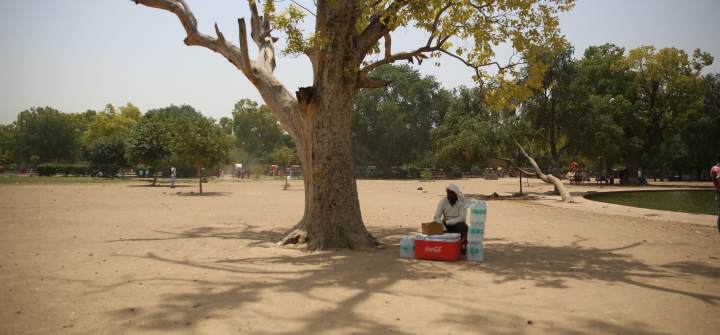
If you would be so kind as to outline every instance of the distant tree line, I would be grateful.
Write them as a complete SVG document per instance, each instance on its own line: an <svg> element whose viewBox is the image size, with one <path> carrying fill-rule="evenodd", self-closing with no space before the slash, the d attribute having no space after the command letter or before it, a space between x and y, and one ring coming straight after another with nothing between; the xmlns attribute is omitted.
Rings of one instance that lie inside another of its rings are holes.
<svg viewBox="0 0 720 335"><path fill-rule="evenodd" d="M626 167L631 173L640 169L660 174L698 172L712 166L720 144L720 75L714 73L702 75L701 70L713 62L713 57L699 50L690 55L679 49L667 48L659 50L646 46L628 51L611 44L588 47L581 59L574 59L572 46L546 48L557 52L540 52L526 69L542 64L547 68L541 80L531 80L530 70L524 70L512 84L528 86L530 94L515 97L500 109L486 103L488 95L498 94L504 88L489 82L484 88L462 86L446 90L431 76L423 76L408 65L383 65L373 70L373 77L392 82L387 87L359 90L354 101L351 135L355 165L376 166L387 177L395 170L475 171L503 165L499 157L519 157L515 143L522 145L537 162L557 177L569 161L577 161L594 170L607 172L614 167ZM125 167L144 165L159 171L175 162L195 166L199 176L201 168L211 170L235 161L260 172L270 164L290 165L300 163L295 144L266 106L243 98L234 106L230 117L223 117L217 122L187 105L148 110L144 115L132 103L115 109L110 103L101 111L88 110L82 113L62 113L50 107L34 108L21 112L12 124L0 126L0 164L7 166L19 162L21 150L24 163L92 164Z"/></svg>

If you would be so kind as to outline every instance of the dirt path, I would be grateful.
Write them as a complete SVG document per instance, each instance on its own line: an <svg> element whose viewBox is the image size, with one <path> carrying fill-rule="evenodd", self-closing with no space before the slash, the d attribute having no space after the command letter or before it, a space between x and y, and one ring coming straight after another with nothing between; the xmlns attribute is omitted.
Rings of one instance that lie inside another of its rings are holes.
<svg viewBox="0 0 720 335"><path fill-rule="evenodd" d="M456 334L718 334L720 306L720 238L712 216L646 216L647 210L608 209L595 202L563 204L545 193L553 187L533 179L525 190L538 199L490 201L485 243L486 261L480 264L459 261L454 263L399 259L398 239L418 232L420 222L430 220L448 182L390 181L358 181L364 221L373 233L391 246L375 252L336 250L311 253L275 247L274 243L303 216L302 182L294 181L290 190L282 191L282 181L224 182L204 185L205 195L189 194L198 187L183 183L176 189L129 184L0 185L0 334ZM517 192L517 179L492 181L474 180L455 181L466 194L478 196L498 192L502 197ZM598 187L589 185L570 188L577 195Z"/></svg>

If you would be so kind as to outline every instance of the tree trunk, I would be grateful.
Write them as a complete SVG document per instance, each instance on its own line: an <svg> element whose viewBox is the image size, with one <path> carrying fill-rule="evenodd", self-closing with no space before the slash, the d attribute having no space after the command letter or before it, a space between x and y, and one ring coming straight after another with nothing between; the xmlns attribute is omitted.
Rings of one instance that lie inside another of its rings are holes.
<svg viewBox="0 0 720 335"><path fill-rule="evenodd" d="M391 30L380 15L374 19L360 36L357 30L358 9L355 2L317 2L316 33L324 38L324 43L306 51L313 67L313 86L300 88L294 95L274 76L275 64L275 39L271 34L269 15L260 15L256 1L249 1L251 30L248 35L245 19L238 19L240 46L236 47L215 27L216 39L199 32L196 19L185 2L152 0L141 0L142 5L164 9L178 16L188 35L184 41L186 45L202 46L221 54L243 73L256 88L272 113L295 141L305 173L305 210L302 219L277 245L307 243L307 250L314 251L324 248L345 247L356 249L373 249L384 243L371 236L363 224L353 170L350 130L354 95L359 88L374 88L386 86L389 82L367 76L374 67L366 65L361 71L358 66L380 38ZM373 64L377 66L394 60L409 59L423 52L439 51L446 39L438 39L437 46L421 48L413 53L402 53ZM249 59L248 36L257 44L257 60Z"/></svg>
<svg viewBox="0 0 720 335"><path fill-rule="evenodd" d="M561 180L551 175L545 175L537 164L534 159L529 156L524 150L519 143L515 143L521 152L531 164L537 172L533 173L528 173L516 166L512 160L505 158L498 158L510 164L522 173L526 174L526 176L533 176L538 178L547 183L554 185L556 190L558 190L563 202L567 202L574 203L574 199L566 189L562 183Z"/></svg>
<svg viewBox="0 0 720 335"><path fill-rule="evenodd" d="M305 192L305 211L302 219L277 245L307 243L307 250L314 251L326 248L347 247L353 249L374 249L383 243L371 236L365 227L362 218L353 167L350 131L354 90L346 86L344 79L336 76L333 71L328 71L326 84L318 88L320 101L310 123L306 127L300 130L302 134L296 141L302 164L306 172L304 180Z"/></svg>
<svg viewBox="0 0 720 335"><path fill-rule="evenodd" d="M625 161L627 168L627 174L628 182L631 184L639 184L638 171L640 166L641 158L642 157L635 157L633 158L625 159Z"/></svg>
<svg viewBox="0 0 720 335"><path fill-rule="evenodd" d="M202 183L201 168L199 163L196 163L198 177L199 187L199 193L202 194Z"/></svg>
<svg viewBox="0 0 720 335"><path fill-rule="evenodd" d="M156 186L157 176L158 176L158 172L162 167L161 163L160 165L158 165L154 174L153 185L154 186Z"/></svg>
<svg viewBox="0 0 720 335"><path fill-rule="evenodd" d="M392 175L392 163L391 163L387 161L383 161L383 173L385 177L391 177Z"/></svg>

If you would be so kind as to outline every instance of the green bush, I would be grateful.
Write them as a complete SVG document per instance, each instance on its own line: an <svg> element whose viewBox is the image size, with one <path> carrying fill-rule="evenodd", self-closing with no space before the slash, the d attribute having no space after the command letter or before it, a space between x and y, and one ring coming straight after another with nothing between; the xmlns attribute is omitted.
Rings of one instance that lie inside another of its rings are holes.
<svg viewBox="0 0 720 335"><path fill-rule="evenodd" d="M55 164L42 164L37 167L38 175L39 176L46 176L50 177L54 176L57 173Z"/></svg>
<svg viewBox="0 0 720 335"><path fill-rule="evenodd" d="M62 175L66 177L67 177L71 170L72 165L70 165L56 164L55 167L56 173L64 174Z"/></svg>
<svg viewBox="0 0 720 335"><path fill-rule="evenodd" d="M424 169L421 174L420 176L423 181L427 181L431 177L431 173L430 169Z"/></svg>
<svg viewBox="0 0 720 335"><path fill-rule="evenodd" d="M88 171L88 166L84 165L67 165L66 168L66 174L76 176L80 176L80 175L84 176L87 175Z"/></svg>

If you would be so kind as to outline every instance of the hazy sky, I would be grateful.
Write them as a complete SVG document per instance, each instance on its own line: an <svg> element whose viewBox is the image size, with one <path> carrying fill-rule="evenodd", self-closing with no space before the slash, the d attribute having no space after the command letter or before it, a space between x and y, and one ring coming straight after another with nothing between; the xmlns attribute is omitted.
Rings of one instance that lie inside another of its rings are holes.
<svg viewBox="0 0 720 335"><path fill-rule="evenodd" d="M82 112L88 109L101 110L108 102L118 106L131 102L143 111L175 104L190 104L206 115L218 118L231 115L232 108L239 99L248 98L262 103L260 95L244 76L220 55L204 48L184 46L184 30L176 17L169 12L137 5L127 0L0 0L0 124L10 124L21 111L34 106L49 106L67 113ZM630 49L645 45L680 48L691 54L696 47L712 54L717 60L706 72L717 72L720 68L720 39L716 36L720 30L720 0L671 1L667 0L579 0L574 10L560 16L562 32L575 47L578 59L587 46L611 43ZM238 0L229 1L187 0L197 19L202 32L215 37L213 25L216 21L226 38L237 45L237 17L249 17L248 3ZM432 75L448 89L461 85L472 86L472 71L447 57L443 57L439 68L428 62L416 67L425 75ZM299 87L312 85L310 64L306 57L291 58L279 57L275 74L288 89L294 92ZM423 38L423 34L402 28L393 34L393 52L406 51L419 45L410 42ZM302 4L312 4L311 0L298 0ZM498 56L503 58L507 51L499 50ZM251 48L251 59L256 54Z"/></svg>

